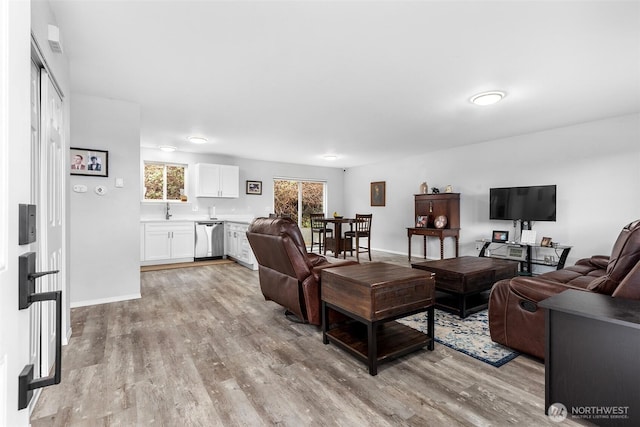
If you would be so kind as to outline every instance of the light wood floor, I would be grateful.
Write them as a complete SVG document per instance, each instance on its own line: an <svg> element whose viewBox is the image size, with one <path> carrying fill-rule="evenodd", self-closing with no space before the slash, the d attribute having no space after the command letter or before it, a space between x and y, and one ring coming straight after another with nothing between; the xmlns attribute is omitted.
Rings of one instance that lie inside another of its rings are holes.
<svg viewBox="0 0 640 427"><path fill-rule="evenodd" d="M544 415L544 364L523 355L497 369L437 343L434 351L422 350L380 366L378 376L369 376L365 365L332 345L323 345L319 328L287 321L280 306L264 300L259 290L258 273L234 264L222 264L142 273L142 299L73 309L71 313L73 336L63 350L62 383L44 389L31 420L33 426L272 426L504 426L558 426ZM405 257L374 252L374 260L408 265ZM566 420L561 426L579 425Z"/></svg>

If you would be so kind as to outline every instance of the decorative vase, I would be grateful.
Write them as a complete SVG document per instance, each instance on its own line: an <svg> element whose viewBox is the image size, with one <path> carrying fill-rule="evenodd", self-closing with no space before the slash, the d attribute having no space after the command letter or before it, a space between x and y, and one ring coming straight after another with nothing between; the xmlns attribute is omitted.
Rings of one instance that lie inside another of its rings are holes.
<svg viewBox="0 0 640 427"><path fill-rule="evenodd" d="M427 194L428 192L428 186L426 182L422 182L420 186L420 193L423 194Z"/></svg>
<svg viewBox="0 0 640 427"><path fill-rule="evenodd" d="M443 215L440 215L435 218L434 223L435 228L440 229L442 229L446 227L447 223L447 217Z"/></svg>

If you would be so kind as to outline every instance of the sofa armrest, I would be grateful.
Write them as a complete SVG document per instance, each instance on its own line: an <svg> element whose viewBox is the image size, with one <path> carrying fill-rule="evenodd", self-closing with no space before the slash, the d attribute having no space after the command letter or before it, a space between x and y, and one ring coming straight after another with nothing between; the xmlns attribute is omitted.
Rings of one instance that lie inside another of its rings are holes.
<svg viewBox="0 0 640 427"><path fill-rule="evenodd" d="M628 298L626 299L640 300L640 263L637 263L635 266L627 275L616 289L612 295L613 297Z"/></svg>
<svg viewBox="0 0 640 427"><path fill-rule="evenodd" d="M311 264L312 268L314 268L317 266L322 265L326 263L329 263L325 257L321 255L313 253L307 253L307 258Z"/></svg>
<svg viewBox="0 0 640 427"><path fill-rule="evenodd" d="M606 270L608 266L610 258L608 255L595 255L588 258L583 258L578 260L574 265L583 265L592 266L601 269Z"/></svg>
<svg viewBox="0 0 640 427"><path fill-rule="evenodd" d="M573 289L585 291L585 289L571 285L533 277L518 277L511 279L508 287L516 294L522 298L536 303L569 289Z"/></svg>

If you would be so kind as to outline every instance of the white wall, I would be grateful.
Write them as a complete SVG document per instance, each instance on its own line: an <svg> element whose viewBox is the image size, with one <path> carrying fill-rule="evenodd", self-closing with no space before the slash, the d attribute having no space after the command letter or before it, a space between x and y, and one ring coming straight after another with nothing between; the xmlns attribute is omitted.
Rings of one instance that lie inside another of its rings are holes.
<svg viewBox="0 0 640 427"><path fill-rule="evenodd" d="M342 211L343 205L344 171L338 168L317 167L255 160L215 155L180 152L167 153L154 149L142 148L140 152L140 182L142 182L143 161L147 160L180 163L189 165L188 181L189 195L194 195L193 165L197 163L210 163L235 165L239 166L240 184L240 197L231 199L221 198L200 198L190 197L187 204L171 204L172 218L201 216L205 218L208 213L208 206L216 206L216 216L220 217L231 216L265 216L273 212L273 181L274 177L283 178L311 179L327 182L327 203L326 212ZM147 203L142 203L141 214L143 218L164 218L164 204ZM263 181L262 195L245 195L246 180ZM140 200L142 197L142 190L140 186Z"/></svg>
<svg viewBox="0 0 640 427"><path fill-rule="evenodd" d="M349 194L345 207L345 214L373 212L372 247L399 253L407 253L406 227L410 227L414 220L413 195L419 192L419 184L424 181L443 190L449 183L461 196L461 230L460 255L477 255L475 239L489 238L493 229L513 230L511 221L489 221L488 193L491 187L557 184L557 222L535 222L533 227L538 237L549 236L556 242L573 246L567 265L573 264L577 259L595 254L608 254L622 227L640 216L640 115L635 114L462 147L415 155L409 158L349 169L345 177L345 194ZM387 181L386 207L370 207L369 184L373 181ZM429 239L428 256L436 259L439 255L438 239ZM412 255L422 255L420 240L414 236ZM453 242L445 241L445 257L453 256Z"/></svg>
<svg viewBox="0 0 640 427"><path fill-rule="evenodd" d="M69 186L70 212L70 254L71 258L70 285L72 307L140 297L140 265L139 261L140 245L139 223L140 215L139 192L139 160L140 106L133 103L78 94L74 94L71 107L72 120L71 129L71 147L107 150L109 159L108 177L83 176L71 175ZM87 185L88 191L84 193L73 192L72 187L77 184ZM100 197L94 190L97 185L105 186L108 191ZM115 178L123 178L124 188L115 188Z"/></svg>

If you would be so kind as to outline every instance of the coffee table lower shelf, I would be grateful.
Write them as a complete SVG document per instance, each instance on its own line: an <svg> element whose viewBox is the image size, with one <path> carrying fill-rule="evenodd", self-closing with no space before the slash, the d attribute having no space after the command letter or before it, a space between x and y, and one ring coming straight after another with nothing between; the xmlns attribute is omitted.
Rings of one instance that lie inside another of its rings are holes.
<svg viewBox="0 0 640 427"><path fill-rule="evenodd" d="M330 329L323 334L323 340L324 344L333 343L368 365L370 375L376 375L378 365L392 359L400 357L427 346L430 351L434 349L434 342L433 334L429 335L393 320L388 320L373 322L351 320ZM370 343L369 335L370 331L376 333L375 342ZM433 319L433 305L428 310L429 319ZM416 313L408 313L407 315Z"/></svg>

